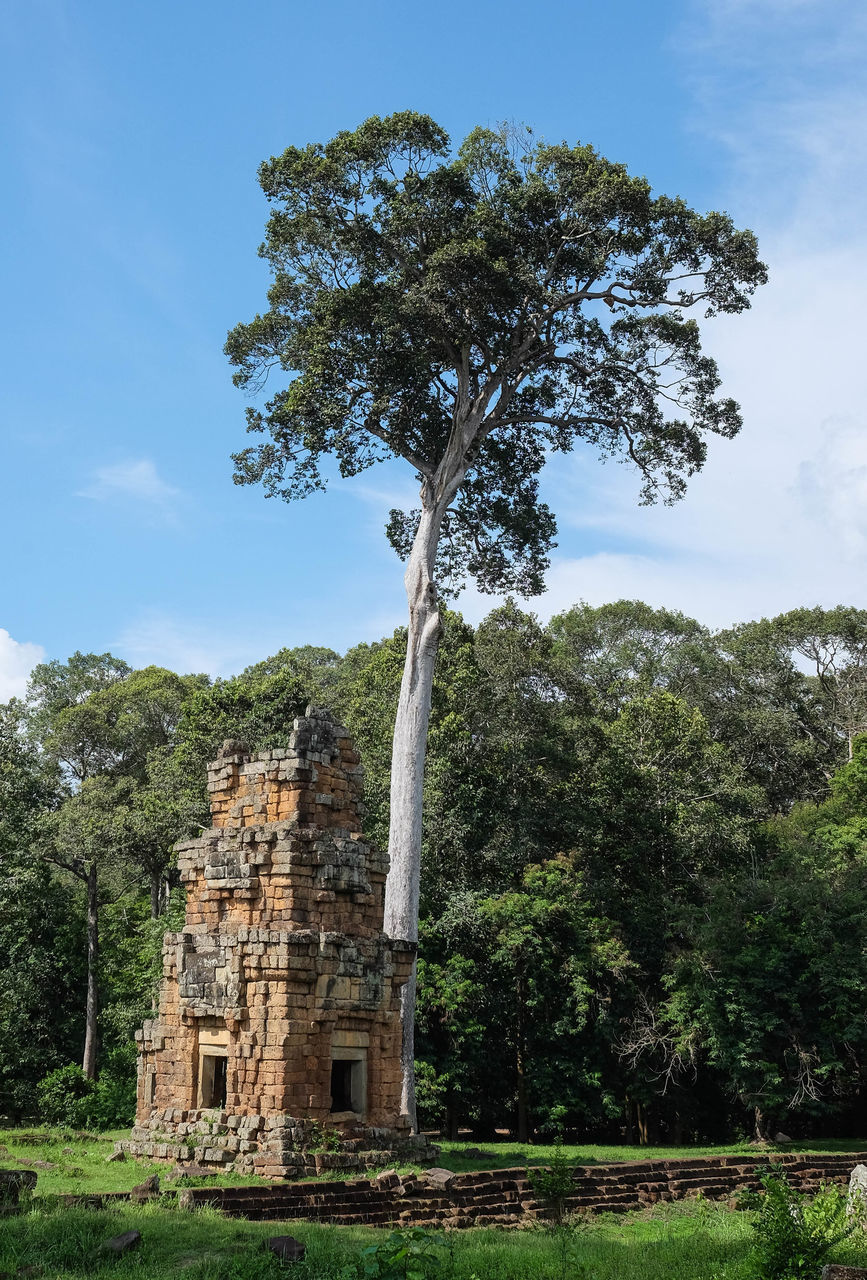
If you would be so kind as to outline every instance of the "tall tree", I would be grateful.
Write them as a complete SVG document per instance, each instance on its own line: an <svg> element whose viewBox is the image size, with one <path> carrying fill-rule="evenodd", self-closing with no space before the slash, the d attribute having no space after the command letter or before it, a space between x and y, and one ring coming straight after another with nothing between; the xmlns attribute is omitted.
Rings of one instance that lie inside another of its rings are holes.
<svg viewBox="0 0 867 1280"><path fill-rule="evenodd" d="M41 843L47 860L83 884L86 900L87 940L87 989L82 1069L89 1078L95 1079L98 1067L98 1029L100 973L100 909L108 892L114 899L129 891L136 880L131 858L133 833L129 803L134 786L130 779L113 780L103 774L89 778L56 810L45 815L41 824Z"/></svg>
<svg viewBox="0 0 867 1280"><path fill-rule="evenodd" d="M83 1069L88 1076L96 1076L98 1055L100 881L124 865L124 886L130 888L138 871L150 880L152 901L159 910L159 886L173 843L181 831L161 829L157 841L141 820L136 824L132 808L136 791L147 781L149 756L167 747L173 737L185 698L198 681L196 677L181 677L162 668L150 667L135 672L114 656L75 653L66 664L55 661L34 667L27 691L25 718L31 738L38 743L44 758L56 766L65 782L66 799L42 824L44 856L83 884L86 898L88 972Z"/></svg>
<svg viewBox="0 0 867 1280"><path fill-rule="evenodd" d="M447 133L426 115L406 112L370 120L324 144L290 149L260 166L260 183L274 207L261 251L274 273L267 312L231 331L226 348L240 386L258 390L272 366L291 374L289 384L247 415L249 428L272 438L236 454L238 483L262 482L268 494L294 500L324 486L321 459L333 454L342 476L353 476L383 458L402 457L420 483L420 509L391 513L388 536L407 564L408 642L393 742L386 928L392 936L417 939L424 758L440 618L437 580L455 587L471 575L482 589L539 593L555 532L554 514L539 500L538 478L547 456L583 445L630 461L642 475L642 500L675 499L705 459L707 432L731 437L741 426L735 402L719 397L716 364L701 352L698 325L686 312L740 312L766 276L752 233L737 230L724 213L697 214L680 199L653 195L649 184L585 146L549 145L511 130L475 129L452 157ZM403 992L405 1108L412 1115L414 977Z"/></svg>
<svg viewBox="0 0 867 1280"><path fill-rule="evenodd" d="M73 1013L81 974L77 953L77 913L70 911L67 897L34 850L39 814L54 802L58 784L57 773L21 734L21 703L0 706L0 953L4 957L0 970L0 1112L16 1118L33 1110L35 1084L49 1070L61 1064L77 1040L77 1020Z"/></svg>

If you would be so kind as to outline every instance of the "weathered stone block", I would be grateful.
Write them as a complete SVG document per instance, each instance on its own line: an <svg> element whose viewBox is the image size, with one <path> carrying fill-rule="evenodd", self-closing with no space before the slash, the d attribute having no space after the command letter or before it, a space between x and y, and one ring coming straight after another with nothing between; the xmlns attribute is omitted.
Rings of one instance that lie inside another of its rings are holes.
<svg viewBox="0 0 867 1280"><path fill-rule="evenodd" d="M227 743L208 775L214 827L200 837L178 845L179 868L188 893L186 928L166 937L160 1011L137 1037L142 1060L136 1140L142 1154L170 1159L180 1149L211 1165L290 1171L316 1168L317 1155L294 1158L315 1140L307 1122L344 1131L353 1163L377 1160L405 1127L400 1115L399 992L411 965L415 948L392 944L381 932L386 858L361 837L360 762L344 730L310 708L286 747L251 758L238 743ZM262 1113L265 1123L293 1116L291 1144L260 1162ZM220 1102L220 1136L202 1120L213 1102ZM382 1142L349 1134L350 1129L369 1134L371 1124L392 1136Z"/></svg>

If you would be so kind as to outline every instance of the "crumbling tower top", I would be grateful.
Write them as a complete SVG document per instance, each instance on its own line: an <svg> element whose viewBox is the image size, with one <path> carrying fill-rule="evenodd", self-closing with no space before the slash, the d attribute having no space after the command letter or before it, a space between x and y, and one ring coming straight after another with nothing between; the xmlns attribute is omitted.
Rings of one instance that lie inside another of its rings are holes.
<svg viewBox="0 0 867 1280"><path fill-rule="evenodd" d="M239 828L283 821L293 826L340 830L348 834L361 833L363 768L346 730L332 720L326 711L308 705L304 717L295 720L288 747L251 755L240 741L227 740L207 772L213 827Z"/></svg>
<svg viewBox="0 0 867 1280"><path fill-rule="evenodd" d="M347 732L325 713L310 706L294 723L287 746L252 755L237 741L227 741L207 773L213 825L199 836L177 845L179 873L187 891L185 926L165 938L159 1010L137 1036L140 1052L138 1119L128 1150L155 1158L194 1158L197 1162L278 1176L297 1169L317 1170L320 1157L309 1149L323 1123L344 1135L348 1148L328 1155L341 1167L354 1168L394 1159L408 1139L406 1116L401 1114L400 991L412 972L415 944L386 937L382 929L387 856L368 843L362 831L362 769Z"/></svg>

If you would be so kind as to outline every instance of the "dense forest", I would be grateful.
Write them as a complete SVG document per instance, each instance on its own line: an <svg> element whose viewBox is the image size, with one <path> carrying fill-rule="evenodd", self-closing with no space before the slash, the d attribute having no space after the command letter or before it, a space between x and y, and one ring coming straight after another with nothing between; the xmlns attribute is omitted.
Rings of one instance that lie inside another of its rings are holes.
<svg viewBox="0 0 867 1280"><path fill-rule="evenodd" d="M564 1127L583 1138L684 1142L758 1133L853 1135L860 1124L867 1057L867 735L867 611L805 609L715 633L681 614L624 601L599 608L580 605L542 624L509 601L475 628L446 613L436 677L427 768L417 1062L421 1123L453 1134L467 1125L481 1136L507 1124L522 1139ZM134 1030L153 1005L163 933L184 918L171 845L208 824L204 767L225 737L241 738L251 750L282 745L307 702L329 707L349 726L366 765L368 834L386 844L390 743L407 638L400 632L341 655L315 646L285 649L229 680L130 667L110 655L79 654L35 668L25 698L0 707L0 1113L13 1121L52 1113L58 1095L86 1098L90 1123L123 1124L130 1118L135 1078Z"/></svg>

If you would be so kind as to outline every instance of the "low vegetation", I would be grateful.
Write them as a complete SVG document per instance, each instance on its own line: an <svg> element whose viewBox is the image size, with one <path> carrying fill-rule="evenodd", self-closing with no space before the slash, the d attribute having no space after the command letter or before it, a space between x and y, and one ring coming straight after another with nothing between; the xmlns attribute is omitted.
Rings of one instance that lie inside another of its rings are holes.
<svg viewBox="0 0 867 1280"><path fill-rule="evenodd" d="M291 1265L295 1280L568 1280L795 1280L817 1276L822 1263L830 1259L856 1265L867 1264L867 1242L862 1223L847 1217L844 1193L833 1187L809 1201L788 1186L784 1176L765 1175L761 1194L741 1196L739 1211L699 1199L617 1216L574 1217L565 1213L555 1176L570 1164L673 1158L702 1154L754 1155L749 1145L694 1149L489 1144L480 1160L466 1143L443 1143L441 1164L456 1170L529 1165L547 1167L535 1177L537 1194L551 1209L549 1225L533 1223L520 1230L471 1229L444 1234L416 1228L390 1232L301 1222L263 1223L227 1218L208 1208L191 1212L177 1208L168 1167L131 1160L109 1161L117 1133L93 1134L53 1130L0 1130L0 1165L37 1169L37 1190L18 1215L0 1222L0 1277L25 1276L62 1280L110 1274L117 1280L259 1280L275 1280L286 1268L262 1246L270 1236L289 1232L307 1246L306 1261ZM156 1171L168 1194L140 1206L121 1200L99 1209L65 1204L60 1196L127 1191ZM142 1241L121 1258L99 1253L102 1243L126 1231L139 1231ZM800 1144L799 1150L853 1151L859 1144L839 1142ZM207 1180L220 1185L259 1181L225 1173Z"/></svg>
<svg viewBox="0 0 867 1280"><path fill-rule="evenodd" d="M268 1237L288 1230L307 1247L306 1260L291 1265L292 1280L396 1280L417 1275L429 1280L693 1280L754 1280L758 1275L751 1213L739 1213L699 1202L620 1217L607 1216L560 1227L507 1232L490 1229L456 1232L443 1237L413 1232L408 1251L388 1232L300 1223L283 1224L227 1220L214 1211L182 1212L158 1202L140 1206L125 1205L100 1211L60 1208L36 1202L29 1212L4 1220L0 1236L0 1273L64 1280L109 1276L114 1280L270 1280L287 1273L284 1265L262 1248ZM141 1243L121 1258L107 1258L98 1251L106 1239L131 1229L141 1232ZM863 1236L840 1243L833 1255L836 1260L858 1266L867 1260ZM428 1263L417 1263L421 1253L428 1254Z"/></svg>
<svg viewBox="0 0 867 1280"><path fill-rule="evenodd" d="M132 1159L110 1161L115 1141L129 1136L126 1130L97 1133L77 1133L61 1129L32 1128L26 1129L0 1129L0 1168L34 1168L38 1174L37 1198L60 1195L80 1195L129 1190L155 1173L167 1187L171 1185L170 1166ZM747 1160L757 1152L747 1143L687 1148L586 1145L532 1145L498 1141L479 1148L468 1143L442 1141L437 1163L457 1173L482 1169L512 1168L518 1166L548 1166L560 1156L568 1165L612 1163L635 1160L682 1159L692 1156L741 1155ZM786 1150L826 1152L867 1151L867 1137L861 1141L830 1141L794 1144ZM241 1185L265 1181L254 1176L227 1173L187 1181L184 1185ZM342 1177L337 1171L329 1176Z"/></svg>
<svg viewBox="0 0 867 1280"><path fill-rule="evenodd" d="M421 1124L455 1136L468 1128L482 1147L505 1125L522 1138L564 1132L593 1143L713 1144L782 1131L798 1138L859 1133L867 1047L864 870L867 803L867 716L867 610L801 610L717 634L678 614L624 601L599 609L578 605L545 625L508 603L473 628L452 613L443 622L428 760L416 1063ZM283 746L293 718L309 702L330 707L348 725L366 765L366 833L381 847L387 840L391 732L406 640L400 633L339 654L309 647L281 651L229 681L130 668L110 655L81 655L35 668L26 700L0 710L0 1116L90 1131L130 1124L134 1104L135 1030L153 1010L163 936L185 918L172 842L208 824L204 767L225 737L241 738L254 750ZM88 930L101 961L88 967Z"/></svg>

